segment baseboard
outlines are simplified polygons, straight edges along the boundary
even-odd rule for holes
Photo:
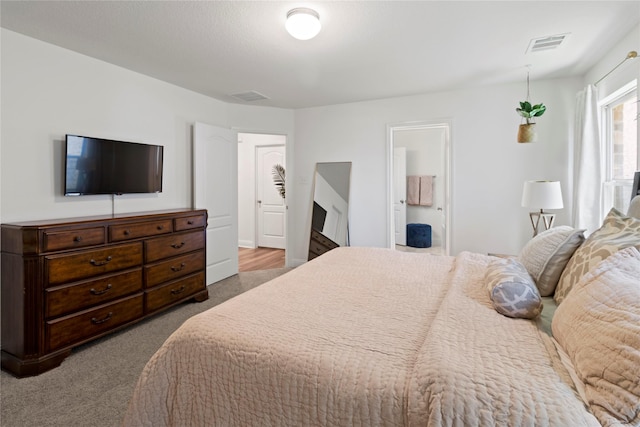
[[[308,262],[306,259],[294,259],[290,260],[290,267],[294,267],[294,268],[304,264]]]
[[[255,242],[251,240],[239,240],[238,245],[239,247],[246,248],[255,249],[256,247]]]

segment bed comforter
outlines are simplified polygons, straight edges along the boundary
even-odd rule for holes
[[[478,426],[495,425],[516,426],[599,426],[579,399],[549,337],[533,321],[505,318],[492,309],[484,284],[484,271],[491,258],[469,253],[445,257],[372,248],[338,248],[290,272],[188,320],[165,343],[149,361],[139,379],[123,423],[127,426]]]

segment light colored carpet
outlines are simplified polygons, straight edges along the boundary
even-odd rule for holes
[[[5,372],[0,373],[0,389],[1,399],[0,426],[84,426],[119,426],[138,377],[146,363],[167,338],[174,331],[188,318],[282,274],[291,269],[280,269],[243,272],[209,286],[209,299],[201,303],[188,303],[182,304],[121,331],[75,349],[69,357],[59,367],[35,377],[18,379]]]

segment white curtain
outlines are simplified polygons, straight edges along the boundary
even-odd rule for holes
[[[603,160],[599,129],[599,117],[597,103],[597,87],[589,85],[577,94],[576,99],[575,139],[574,143],[573,212],[572,224],[575,228],[586,229],[586,234],[589,234],[601,226],[601,208],[603,169]]]

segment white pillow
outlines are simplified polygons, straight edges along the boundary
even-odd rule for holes
[[[528,242],[519,254],[518,259],[525,267],[534,280],[541,296],[548,296],[553,294],[563,271],[570,258],[576,250],[584,241],[584,230],[578,230],[568,226],[558,226],[540,233]]]

